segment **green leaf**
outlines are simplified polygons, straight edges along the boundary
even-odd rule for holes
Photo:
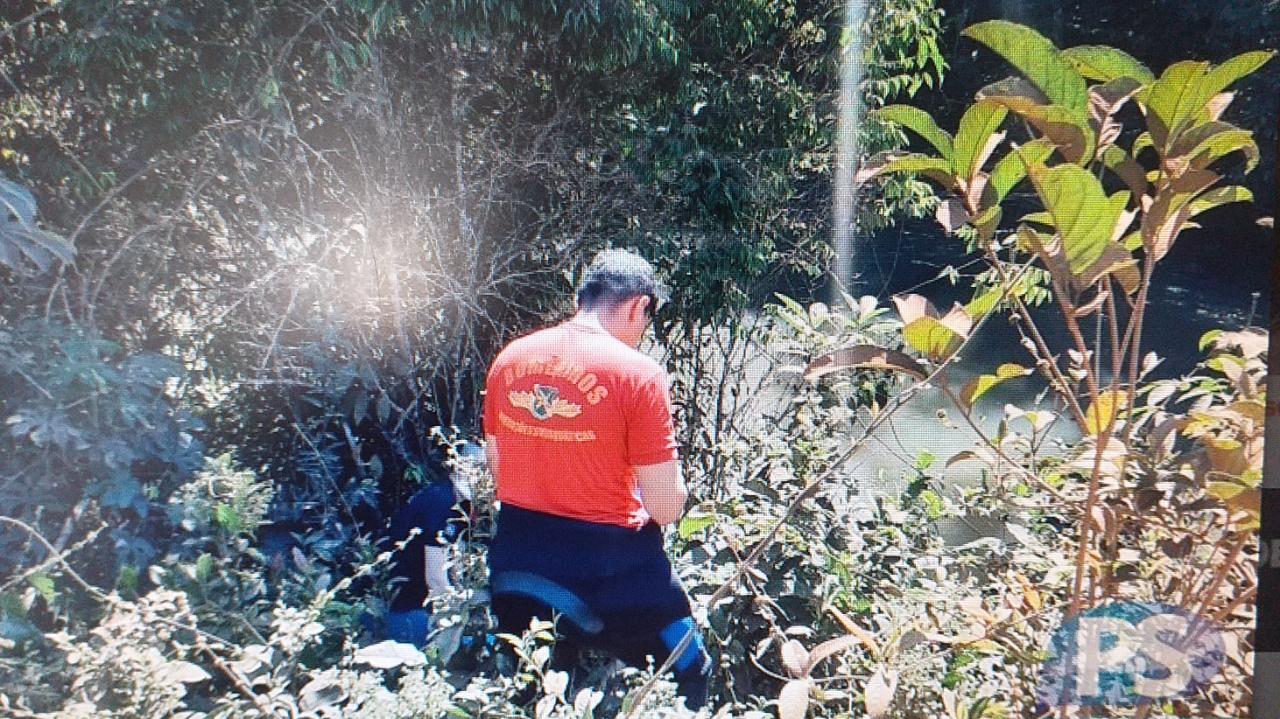
[[[57,597],[54,579],[43,573],[37,573],[28,577],[27,581],[41,596],[47,605],[51,605]]]
[[[1203,352],[1213,346],[1215,341],[1224,334],[1224,331],[1220,329],[1213,329],[1203,334],[1199,340],[1198,345],[1199,352]]]
[[[986,159],[989,139],[1007,116],[1008,110],[1002,105],[986,101],[979,101],[966,110],[960,121],[956,136],[952,167],[953,174],[961,178],[972,179],[981,168]]]
[[[1008,153],[996,163],[989,178],[989,186],[996,192],[997,202],[1001,201],[1025,178],[1027,165],[1044,163],[1055,149],[1053,143],[1044,138],[1038,138],[1019,147],[1017,151]]]
[[[984,242],[993,237],[1003,215],[1003,211],[998,204],[989,207],[970,220],[970,224],[978,231],[978,235]]]
[[[896,173],[909,173],[921,175],[939,184],[945,189],[951,189],[955,184],[951,171],[952,166],[950,161],[924,155],[912,153],[904,155],[890,156],[879,156],[871,159],[857,172],[854,182],[860,184],[878,175]]]
[[[691,511],[682,518],[679,523],[677,529],[677,533],[682,540],[687,540],[699,532],[712,526],[716,523],[716,514],[709,512],[699,512]]]
[[[900,124],[916,133],[931,144],[940,154],[943,159],[951,161],[953,156],[953,140],[950,134],[941,129],[936,123],[933,117],[924,111],[909,105],[889,105],[874,112],[874,117]]]
[[[984,316],[994,310],[999,303],[1004,292],[998,287],[994,287],[986,290],[974,297],[965,307],[966,312],[975,319]]]
[[[140,575],[139,569],[135,566],[126,564],[120,567],[116,583],[116,589],[126,596],[136,595],[139,583]]]
[[[1243,152],[1247,158],[1245,172],[1251,172],[1256,166],[1260,158],[1259,148],[1253,138],[1253,133],[1222,122],[1208,122],[1190,129],[1180,136],[1176,147],[1169,152],[1170,157],[1185,157],[1189,159],[1193,168],[1204,168],[1220,158],[1237,151]]]
[[[1052,215],[1046,211],[1036,211],[1023,216],[1019,221],[1039,225],[1051,228],[1054,227],[1054,221]]]
[[[197,581],[203,583],[208,581],[212,575],[214,567],[214,560],[211,554],[203,553],[197,560],[195,566],[195,573]]]
[[[933,317],[923,316],[912,321],[903,327],[903,337],[907,344],[917,351],[935,361],[940,361],[951,355],[959,346],[964,338],[954,330]]]
[[[1049,168],[1033,165],[1030,175],[1061,239],[1069,270],[1074,277],[1081,277],[1100,260],[1109,245],[1118,221],[1128,199],[1128,192],[1108,198],[1096,177],[1077,165],[1064,164]]]
[[[1151,258],[1158,261],[1166,255],[1176,241],[1179,234],[1185,228],[1191,212],[1190,203],[1211,184],[1221,178],[1214,173],[1207,171],[1187,173],[1180,178],[1187,189],[1183,191],[1161,192],[1143,214],[1141,227],[1144,245]]]
[[[983,374],[969,381],[962,390],[960,397],[962,403],[969,407],[973,406],[980,398],[992,389],[1007,380],[1026,376],[1031,374],[1031,370],[1015,363],[1006,363],[999,366],[994,374]]]
[[[1031,28],[1002,20],[994,20],[976,24],[964,30],[962,34],[987,46],[1015,67],[1043,92],[1052,103],[1082,113],[1086,110],[1088,101],[1086,85],[1083,78],[1050,41]]]
[[[1168,66],[1160,78],[1138,94],[1138,100],[1148,108],[1148,124],[1155,145],[1166,148],[1182,132],[1196,124],[1197,119],[1205,117],[1203,111],[1211,99],[1235,81],[1261,67],[1274,54],[1263,50],[1240,55],[1212,69],[1207,62],[1185,61]]]
[[[220,503],[214,507],[213,514],[213,518],[216,524],[231,533],[238,533],[240,530],[240,517],[232,507],[226,504]]]
[[[1205,77],[1199,89],[1206,102],[1215,95],[1221,92],[1240,79],[1256,71],[1272,59],[1276,52],[1272,50],[1261,50],[1243,53],[1224,62],[1212,69]]]
[[[921,492],[916,499],[924,506],[926,516],[931,520],[935,520],[941,517],[945,506],[941,496],[931,489],[926,489]]]
[[[1147,67],[1130,55],[1118,49],[1105,46],[1090,45],[1070,48],[1061,51],[1061,55],[1084,78],[1106,82],[1122,77],[1130,77],[1144,84],[1151,82],[1155,79],[1154,74]]]
[[[1243,186],[1233,185],[1210,190],[1200,195],[1190,203],[1188,216],[1193,217],[1203,212],[1226,204],[1240,202],[1251,202],[1253,198],[1252,192]]]

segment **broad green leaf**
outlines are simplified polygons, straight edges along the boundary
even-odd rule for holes
[[[998,203],[1026,177],[1026,166],[1033,164],[1043,164],[1053,152],[1054,144],[1045,138],[1038,138],[1019,147],[1016,152],[1010,152],[998,161],[992,170],[988,184],[995,191]]]
[[[993,237],[998,226],[1003,213],[999,205],[993,205],[970,220],[970,224],[978,231],[979,238],[985,242],[989,240]]]
[[[1196,120],[1204,117],[1203,112],[1213,98],[1239,79],[1255,71],[1268,61],[1274,53],[1270,51],[1257,51],[1243,54],[1214,67],[1205,62],[1189,61],[1176,63],[1167,68],[1160,78],[1138,94],[1138,98],[1149,110],[1148,122],[1155,144],[1164,148],[1182,132],[1195,125]]]
[[[999,303],[1004,293],[999,287],[994,287],[986,290],[975,296],[965,307],[966,312],[972,317],[976,319],[985,316],[995,309]]]
[[[1203,212],[1226,204],[1240,202],[1250,202],[1254,199],[1251,191],[1242,186],[1233,185],[1213,189],[1203,193],[1189,203],[1189,217],[1193,217]]]
[[[1029,223],[1045,226],[1050,228],[1054,227],[1054,221],[1052,215],[1047,211],[1036,211],[1023,216],[1019,221]]]
[[[1262,50],[1243,53],[1228,60],[1213,68],[1204,78],[1199,89],[1206,102],[1210,98],[1219,93],[1240,79],[1256,71],[1272,59],[1276,52],[1272,50]]]
[[[964,339],[960,334],[934,317],[925,316],[915,319],[903,327],[903,337],[907,344],[933,361],[941,361],[949,356],[957,349]]]
[[[1251,517],[1256,517],[1260,511],[1260,490],[1249,488],[1234,481],[1212,481],[1205,484],[1206,493],[1220,500],[1234,511],[1241,512]]]
[[[55,583],[53,579],[44,573],[37,573],[28,577],[27,581],[41,596],[47,604],[51,604],[56,598],[56,594]]]
[[[1210,122],[1198,126],[1186,132],[1180,137],[1176,148],[1170,151],[1170,157],[1186,157],[1194,168],[1204,168],[1220,158],[1237,151],[1243,152],[1246,157],[1246,173],[1252,171],[1256,166],[1260,157],[1259,149],[1253,138],[1253,133],[1225,123],[1217,122]]]
[[[1078,165],[1064,164],[1049,168],[1033,165],[1030,175],[1061,239],[1069,270],[1074,277],[1081,277],[1096,264],[1112,241],[1116,224],[1124,210],[1124,204],[1106,196],[1099,180]],[[1123,200],[1127,201],[1128,197],[1126,192]]]
[[[1025,376],[1031,374],[1031,370],[1015,363],[1006,363],[999,366],[994,374],[982,374],[969,381],[962,390],[960,398],[965,405],[971,407],[984,395],[992,389],[1007,380]]]
[[[1007,115],[1008,109],[1000,104],[984,101],[979,101],[966,110],[960,121],[955,140],[952,170],[956,176],[967,179],[973,179],[988,155],[989,141]]]
[[[1061,240],[1054,235],[1041,232],[1026,224],[1020,224],[1016,232],[1018,249],[1025,252],[1032,253],[1039,257],[1051,275],[1058,277],[1070,277],[1071,273],[1061,250]]]
[[[1109,274],[1118,281],[1126,293],[1131,295],[1139,289],[1141,277],[1135,260],[1130,251],[1124,250],[1120,244],[1112,243],[1107,245],[1101,257],[1079,277],[1072,280],[1078,291],[1093,285]],[[1080,306],[1077,310],[1077,317],[1087,313],[1092,309]]]
[[[878,175],[896,173],[909,173],[921,175],[939,184],[945,189],[952,189],[955,184],[951,171],[951,162],[942,159],[913,153],[894,156],[883,156],[869,160],[864,167],[859,170],[855,177],[855,182],[860,184]]]
[[[699,532],[714,525],[716,521],[716,517],[714,513],[708,512],[700,512],[698,513],[690,512],[680,520],[677,530],[679,537],[683,540],[687,540]]]
[[[1002,56],[1039,88],[1053,103],[1081,113],[1085,111],[1088,102],[1086,85],[1083,78],[1050,41],[1031,28],[1002,20],[994,20],[976,24],[964,30],[962,34],[983,44]]]
[[[241,519],[235,510],[227,504],[219,503],[214,507],[213,514],[214,523],[233,534],[239,532],[241,528]]]
[[[1215,344],[1216,340],[1224,334],[1224,330],[1218,329],[1214,329],[1208,331],[1202,335],[1198,342],[1198,349],[1202,353]]]
[[[1114,424],[1127,402],[1127,395],[1121,391],[1107,390],[1099,393],[1097,402],[1087,409],[1085,415],[1085,433],[1092,436],[1099,436],[1109,427],[1114,428]]]
[[[1062,57],[1075,68],[1078,73],[1088,79],[1106,82],[1122,77],[1132,78],[1144,84],[1154,81],[1154,75],[1147,67],[1130,55],[1118,49],[1105,46],[1090,45],[1070,48],[1061,51]]]
[[[1033,84],[1025,78],[1020,76],[1012,76],[989,84],[978,90],[974,97],[979,100],[995,97],[1011,96],[1024,97],[1033,104],[1042,105],[1051,104],[1048,97]]]
[[[932,116],[926,112],[915,107],[907,105],[890,105],[873,112],[874,116],[880,119],[894,122],[901,125],[914,132],[930,143],[940,154],[943,159],[950,161],[953,156],[953,140],[950,134],[940,128]]]
[[[1171,65],[1165,69],[1160,78],[1139,92],[1136,99],[1148,109],[1147,118],[1152,142],[1159,147],[1165,147],[1169,137],[1169,133],[1181,119],[1189,116],[1201,107],[1208,98],[1199,96],[1196,89],[1209,69],[1209,63],[1200,61],[1182,61]],[[1135,157],[1138,149],[1135,141]]]

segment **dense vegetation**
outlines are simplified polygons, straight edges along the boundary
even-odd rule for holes
[[[1161,349],[1143,322],[1151,281],[1176,240],[1220,205],[1251,200],[1246,178],[1261,154],[1247,124],[1233,125],[1231,88],[1270,67],[1268,51],[1151,69],[1126,52],[1092,45],[1061,50],[1029,27],[991,21],[963,32],[1017,72],[943,118],[901,103],[943,80],[943,15],[930,0],[871,1],[861,47],[842,34],[845,6],[832,2],[591,1],[561,6],[511,2],[144,2],[32,0],[0,10],[0,195],[11,213],[0,231],[0,507],[0,708],[19,716],[682,716],[665,681],[592,666],[571,678],[547,666],[548,627],[515,638],[519,667],[499,667],[486,635],[482,540],[457,547],[457,592],[435,607],[439,631],[426,654],[375,641],[389,589],[371,534],[416,485],[437,446],[478,486],[477,541],[487,532],[492,488],[483,468],[447,449],[474,431],[485,364],[502,341],[567,311],[568,290],[594,247],[631,245],[652,259],[675,289],[655,328],[671,373],[694,505],[669,540],[719,666],[715,690],[719,715],[1013,717],[1051,701],[1040,675],[1053,632],[1065,619],[1115,599],[1162,600],[1212,618],[1229,638],[1223,669],[1194,695],[1144,707],[1147,716],[1234,715],[1248,706],[1253,543],[1260,472],[1265,334],[1232,327],[1204,338],[1205,363],[1185,379],[1151,380]],[[801,304],[774,290],[813,294],[830,264],[829,222],[838,65],[850,46],[864,49],[861,227],[874,231],[899,214],[935,215],[957,249],[983,263],[971,302],[943,314],[920,295]],[[905,457],[900,497],[862,496],[849,465],[904,404],[937,396],[939,431],[966,433],[975,446],[955,457]],[[1015,321],[1032,359],[998,358],[974,381],[953,388],[947,372],[985,321],[1000,315]],[[985,423],[983,397],[1006,381],[1042,382],[1041,400]],[[1063,317],[1070,344],[1054,348],[1037,326],[1046,307]],[[965,545],[943,541],[949,520],[997,527]],[[958,463],[984,465],[978,486],[953,485],[945,474]],[[1017,188],[1040,206],[1020,219],[1004,215]]]

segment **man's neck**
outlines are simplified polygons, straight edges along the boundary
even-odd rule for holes
[[[607,317],[602,317],[600,313],[594,311],[580,310],[571,319],[572,322],[605,332],[613,336],[617,337],[616,333],[610,330],[610,323]]]

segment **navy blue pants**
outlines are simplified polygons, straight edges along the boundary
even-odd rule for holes
[[[690,616],[690,603],[664,552],[661,529],[652,523],[637,531],[618,526],[580,521],[504,505],[498,515],[497,530],[488,555],[494,612],[501,632],[521,634],[534,616],[546,620],[560,616],[558,628],[569,644],[602,649],[631,665],[643,667],[650,655],[660,665],[690,630],[695,637],[674,664],[677,685],[689,708],[699,708],[706,700],[711,661]]]

